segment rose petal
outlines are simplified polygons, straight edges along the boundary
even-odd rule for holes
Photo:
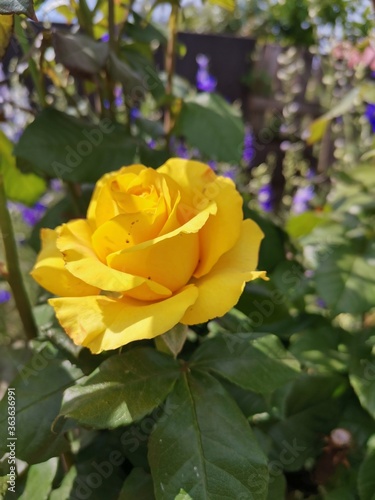
[[[145,277],[157,282],[173,291],[177,290],[187,283],[197,266],[199,259],[199,242],[198,231],[203,227],[210,215],[216,213],[216,205],[213,201],[208,206],[185,224],[171,232],[125,250],[108,255],[107,262],[110,267],[123,272]]]
[[[111,183],[116,180],[117,177],[124,173],[131,174],[138,174],[147,168],[142,165],[133,165],[128,167],[124,167],[117,171],[108,173],[101,177],[97,182],[88,208],[87,215],[90,225],[94,228],[99,226],[108,220],[109,220],[120,213],[119,209],[113,197],[111,190]]]
[[[83,219],[78,219],[63,225],[57,243],[59,250],[63,253],[65,262],[65,267],[72,274],[87,283],[96,286],[102,290],[117,292],[123,292],[138,288],[142,285],[146,286],[148,291],[143,300],[155,300],[167,297],[171,295],[171,291],[165,287],[145,277],[136,276],[112,269],[100,261],[91,247],[91,241],[92,231],[87,221]]]
[[[109,265],[119,271],[147,278],[164,286],[173,292],[179,289],[189,281],[199,261],[199,238],[196,233],[190,234],[179,233],[177,236],[159,241],[142,249],[138,249],[141,245],[134,247],[127,252],[123,252],[117,255],[113,254],[108,259]]]
[[[202,323],[211,319],[222,316],[235,306],[238,301],[246,282],[260,277],[265,278],[265,271],[256,272],[260,244],[264,235],[257,224],[249,219],[242,222],[242,228],[240,236],[235,246],[230,251],[223,255],[208,275],[201,278],[192,280],[198,289],[199,293],[198,299],[186,312],[181,322],[189,325]]]
[[[131,299],[117,300],[102,296],[96,297],[51,299],[49,303],[54,307],[58,320],[67,333],[77,345],[87,346],[93,353],[99,353],[105,350],[115,349],[130,342],[143,339],[151,339],[166,332],[178,323],[186,310],[196,300],[198,292],[194,286],[188,286],[164,301],[145,305],[139,301]]]
[[[234,246],[240,234],[243,217],[242,206],[243,201],[241,196],[236,190],[234,183],[230,179],[217,176],[209,166],[199,162],[188,160],[172,158],[156,171],[170,175],[185,193],[194,208],[200,210],[204,204],[213,201],[217,204],[217,212],[215,217],[211,217],[200,231],[200,263],[194,274],[197,278],[207,274],[217,262],[219,258]]]
[[[71,274],[64,266],[64,262],[63,257],[56,244],[58,233],[62,228],[56,228],[56,230],[46,229],[41,229],[41,234],[42,248],[38,256],[37,260],[31,273],[32,277],[45,289],[56,295],[65,296],[74,296],[94,295],[99,293],[99,289],[84,282]]]
[[[123,250],[157,237],[166,220],[165,205],[162,199],[155,211],[127,214],[121,214],[106,222],[96,229],[92,236],[92,245],[97,255],[102,261],[106,261],[106,257],[110,254],[118,251]]]

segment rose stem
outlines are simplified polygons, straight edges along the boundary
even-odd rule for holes
[[[37,337],[38,331],[32,311],[31,304],[25,288],[24,281],[21,272],[13,228],[9,212],[7,206],[7,202],[4,185],[4,178],[0,173],[0,230],[2,235],[5,251],[7,271],[5,278],[6,278],[12,290],[14,298],[27,338],[30,340]]]
[[[175,69],[175,59],[177,35],[179,8],[178,4],[173,3],[171,7],[171,12],[169,20],[169,36],[166,51],[165,68],[167,75],[166,89],[167,103],[164,119],[164,130],[166,135],[167,147],[170,148],[170,142],[172,129],[174,124],[173,122],[172,109],[173,80]]]

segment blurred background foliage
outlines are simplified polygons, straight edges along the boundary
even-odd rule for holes
[[[275,1],[150,2],[73,0],[34,3],[39,22],[34,19],[31,1],[19,0],[21,16],[3,13],[11,1],[2,4],[0,38],[4,54],[0,80],[0,177],[4,186],[0,256],[0,372],[2,396],[9,383],[16,388],[18,400],[17,493],[20,498],[73,499],[82,494],[91,499],[184,499],[219,498],[214,485],[225,483],[228,498],[283,499],[374,499],[375,395],[375,223],[375,48],[373,7],[369,2]],[[189,364],[190,394],[173,357],[162,354],[147,340],[127,347],[121,352],[95,356],[73,345],[58,324],[45,300],[51,296],[33,283],[28,274],[40,247],[39,230],[84,215],[96,180],[104,173],[137,161],[156,168],[171,155],[207,161],[217,173],[233,179],[244,198],[244,214],[258,222],[265,234],[258,265],[271,277],[269,282],[252,282],[246,288],[236,308],[222,318],[190,329],[178,360]],[[18,265],[24,289],[12,279],[6,250],[12,230],[18,256],[11,252],[12,266]],[[0,436],[6,444],[6,396],[0,403]],[[24,323],[28,307],[32,308],[37,337],[28,342],[30,324]],[[7,460],[0,459],[1,490],[6,499]],[[143,368],[134,386],[127,380],[126,367]],[[194,467],[179,469],[177,457],[195,460]],[[179,452],[162,459],[165,440]],[[113,451],[120,453],[121,461],[108,462]],[[5,213],[10,214],[12,225],[4,229]],[[101,482],[92,487],[92,473],[98,474]],[[111,388],[116,379],[122,398]],[[202,466],[208,456],[215,467]],[[146,377],[148,390],[143,392],[142,377]],[[15,300],[25,295],[29,304]],[[136,412],[123,411],[122,403]],[[114,425],[113,414],[122,416]]]

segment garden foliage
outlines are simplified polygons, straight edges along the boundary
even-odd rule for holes
[[[367,121],[360,118],[370,140],[355,162],[335,158],[325,172],[300,168],[299,185],[294,185],[276,208],[268,173],[258,187],[262,200],[249,191],[251,143],[238,108],[214,91],[211,78],[209,91],[197,92],[191,84],[175,75],[169,58],[178,48],[174,32],[179,6],[173,1],[170,26],[167,34],[132,10],[132,2],[97,1],[94,6],[84,0],[57,7],[68,22],[77,17],[80,26],[46,27],[36,23],[32,1],[21,0],[0,3],[0,52],[5,52],[14,27],[31,92],[26,126],[10,140],[0,132],[0,188],[5,192],[12,217],[25,287],[5,284],[12,270],[5,257],[7,233],[0,249],[0,373],[16,394],[17,464],[17,497],[23,500],[42,499],[138,500],[269,499],[299,498],[372,500],[375,494],[375,427],[375,194],[374,143]],[[254,220],[265,234],[260,250],[258,269],[267,271],[268,279],[248,282],[235,309],[212,321],[189,327],[180,324],[153,340],[140,340],[97,354],[73,343],[63,330],[47,302],[53,295],[37,287],[28,274],[40,249],[40,228],[54,228],[74,218],[84,218],[95,183],[106,173],[137,162],[156,169],[170,157],[185,155],[211,164],[219,174],[235,177],[243,198],[244,217]],[[324,148],[324,140],[342,117],[360,117],[366,104],[375,102],[373,85],[363,79],[310,126],[310,141],[316,155]],[[13,497],[7,490],[7,393],[0,403],[0,493],[7,499]],[[21,326],[12,300],[24,292],[34,315]],[[154,62],[154,45],[166,48],[165,72],[158,69]],[[43,208],[28,232],[25,224],[36,211],[38,199]],[[355,150],[359,148],[363,135],[351,136]],[[22,315],[28,308],[27,302],[15,301]],[[231,9],[232,1],[211,2]],[[84,313],[77,305],[76,317]],[[0,216],[6,218],[5,203]]]

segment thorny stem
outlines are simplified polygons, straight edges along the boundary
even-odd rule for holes
[[[13,227],[7,205],[3,176],[0,173],[0,231],[2,236],[5,252],[7,272],[5,276],[12,290],[14,298],[24,329],[26,335],[29,340],[36,338],[38,333],[30,302],[26,290],[20,267]]]
[[[175,69],[175,56],[176,52],[177,30],[178,26],[179,4],[172,4],[170,17],[169,20],[169,36],[166,50],[165,67],[167,75],[166,89],[167,103],[164,119],[164,130],[166,135],[167,145],[169,149],[171,133],[174,124],[173,121],[172,105],[173,85],[173,80]]]

